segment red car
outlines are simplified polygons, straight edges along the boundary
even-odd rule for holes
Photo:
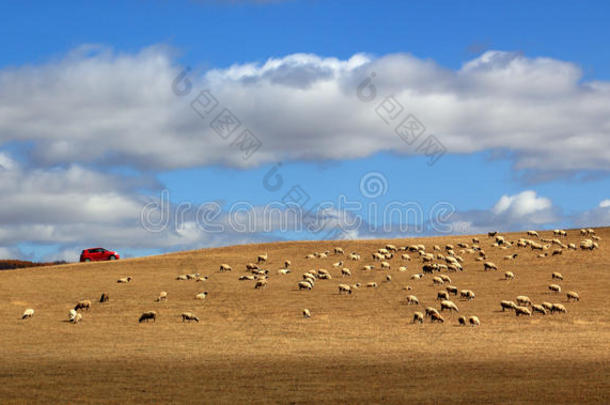
[[[80,262],[100,261],[111,260],[116,260],[120,259],[119,254],[113,251],[110,251],[103,248],[93,248],[87,249],[82,251],[80,257]]]

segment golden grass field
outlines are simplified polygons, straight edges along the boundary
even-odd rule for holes
[[[428,306],[440,307],[435,294],[444,287],[433,285],[429,274],[421,280],[410,280],[410,274],[421,272],[421,261],[411,252],[412,261],[403,263],[399,254],[391,260],[392,270],[363,271],[361,266],[373,263],[370,253],[390,242],[398,246],[423,243],[430,253],[434,244],[470,242],[471,237],[461,236],[391,240],[277,243],[209,249],[112,262],[67,265],[0,272],[0,403],[352,403],[545,403],[610,403],[610,228],[596,229],[601,249],[590,251],[566,251],[560,256],[539,258],[528,248],[502,250],[491,246],[493,240],[479,235],[488,260],[495,262],[500,270],[485,272],[473,254],[464,254],[464,272],[448,273],[456,287],[473,289],[477,297],[471,302],[453,298],[463,315],[478,315],[481,327],[459,327],[456,314],[443,313],[445,324],[411,324],[412,314]],[[545,301],[564,303],[568,313],[516,318],[513,312],[500,312],[499,300],[514,300],[517,295],[528,295],[536,304]],[[254,281],[238,281],[248,263],[268,251],[270,276],[266,289],[254,290]],[[339,270],[331,265],[342,258],[331,253],[328,259],[305,260],[305,254],[332,249],[335,245],[361,254],[362,261],[345,261],[353,276],[342,280]],[[332,280],[318,280],[312,291],[297,291],[296,284],[306,270],[326,268],[334,275]],[[67,322],[68,311],[81,299],[93,300],[93,306],[76,325]],[[338,295],[337,284],[377,281],[379,288],[360,288],[351,295]],[[197,272],[210,277],[206,283],[174,280],[177,275]],[[150,309],[159,312],[158,321],[138,324],[139,314]],[[183,323],[179,315],[190,310],[200,318],[201,323]],[[277,275],[285,259],[292,260],[292,274]],[[581,302],[565,302],[568,289],[580,293]],[[422,306],[404,304],[407,293],[417,295]],[[565,291],[552,295],[546,287],[557,281]],[[566,243],[583,239],[576,230],[569,230]],[[19,319],[28,306],[36,310],[32,319]],[[167,302],[154,302],[161,290],[169,292]],[[108,304],[96,302],[103,291],[111,295]],[[219,263],[231,264],[233,272],[218,272]],[[502,281],[504,271],[515,272],[516,280]],[[554,270],[563,273],[563,282],[550,279]],[[208,291],[205,301],[195,301],[194,294]],[[116,284],[117,278],[133,276],[129,284]],[[505,254],[520,253],[515,261],[502,260]],[[524,232],[504,235],[510,240],[526,236]],[[312,312],[311,320],[302,317],[304,307]],[[406,264],[409,271],[399,272],[397,267]],[[541,232],[542,237],[552,238],[552,232]],[[384,282],[388,272],[394,280]]]

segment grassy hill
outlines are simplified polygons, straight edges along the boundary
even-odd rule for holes
[[[564,250],[562,255],[540,258],[530,248],[493,248],[493,239],[479,234],[488,261],[496,262],[500,270],[484,272],[476,254],[462,253],[464,272],[446,273],[458,289],[472,289],[477,297],[471,301],[452,298],[461,311],[457,314],[443,313],[445,324],[411,324],[413,313],[431,305],[440,308],[436,295],[444,286],[433,285],[431,274],[418,281],[409,278],[422,270],[422,262],[416,253],[410,253],[412,261],[401,260],[400,252],[390,261],[391,270],[362,270],[363,265],[375,264],[370,254],[389,243],[401,246],[422,243],[430,253],[433,245],[471,243],[471,237],[459,236],[390,240],[315,242],[291,242],[208,249],[112,262],[75,264],[0,272],[0,348],[0,402],[145,403],[191,402],[206,403],[442,403],[609,403],[610,397],[610,306],[607,298],[610,285],[610,228],[598,229],[600,250]],[[517,318],[513,312],[500,312],[499,300],[514,300],[517,295],[527,295],[536,303],[547,301],[565,304],[568,313]],[[238,281],[238,277],[246,274],[245,265],[268,251],[269,286],[254,290],[254,281]],[[305,270],[327,268],[334,278],[317,281],[312,291],[299,291],[296,286]],[[81,298],[95,301],[77,326],[66,322],[68,310]],[[359,262],[331,253],[327,259],[304,259],[310,253],[331,250],[336,246],[362,254]],[[459,327],[458,315],[478,315],[481,327]],[[209,277],[206,282],[176,281],[178,275],[198,272]],[[140,313],[153,309],[160,314],[156,323],[137,323]],[[350,295],[338,295],[338,283],[364,284]],[[353,275],[344,279],[332,264],[342,259]],[[202,320],[198,323],[183,323],[179,315],[190,310]],[[277,275],[285,259],[292,260],[292,274]],[[563,243],[578,243],[584,238],[572,229]],[[568,289],[580,293],[581,302],[565,302]],[[417,295],[422,305],[405,305],[407,294]],[[32,319],[20,320],[20,316],[28,306],[36,310]],[[559,283],[564,291],[558,295],[547,290],[550,283]],[[154,302],[160,291],[168,291],[167,302]],[[111,295],[108,304],[96,302],[103,291]],[[503,235],[511,242],[527,235],[523,233]],[[512,271],[517,277],[511,281],[503,280],[504,271]],[[232,272],[218,272],[221,262],[232,266]],[[209,293],[204,302],[193,299],[202,290]],[[551,280],[551,272],[562,272],[564,281]],[[132,276],[129,284],[116,284],[118,278]],[[311,320],[301,317],[303,308],[311,310]],[[369,281],[377,281],[379,288],[364,288]],[[504,256],[517,252],[516,260],[503,260]],[[540,232],[541,237],[553,238],[550,232]]]

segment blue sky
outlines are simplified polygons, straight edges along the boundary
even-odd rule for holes
[[[310,204],[344,197],[363,206],[351,212],[333,212],[334,219],[357,215],[365,217],[373,202],[383,207],[395,201],[419,203],[426,215],[437,202],[448,202],[455,208],[454,231],[467,233],[487,230],[610,225],[609,133],[610,54],[605,47],[610,4],[600,1],[429,2],[409,1],[182,1],[84,2],[70,4],[6,2],[0,5],[0,113],[0,161],[6,197],[0,210],[0,257],[74,260],[78,250],[94,244],[116,249],[129,256],[189,248],[290,238],[319,238],[320,234],[258,230],[210,235],[200,229],[184,233],[169,229],[156,235],[142,234],[138,208],[168,189],[173,211],[181,203],[219,202],[225,215],[236,202],[245,201],[257,208],[279,200],[296,184],[308,193]],[[251,160],[242,160],[210,131],[209,123],[199,119],[189,105],[198,92],[209,87],[223,106],[230,109],[264,144]],[[389,94],[422,122],[448,150],[432,167],[428,158],[411,150],[375,114],[377,104]],[[374,70],[379,97],[371,104],[357,101],[355,86]],[[385,183],[381,196],[363,197],[362,178],[369,173],[379,173]],[[193,90],[186,98],[172,93],[171,81],[187,65]],[[262,179],[278,161],[284,184],[277,192],[266,189]],[[383,236],[362,228],[351,237]]]

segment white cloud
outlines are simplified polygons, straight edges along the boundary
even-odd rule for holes
[[[551,208],[551,202],[549,199],[542,197],[538,197],[534,191],[525,191],[513,196],[505,195],[502,196],[492,209],[492,212],[496,215],[507,215],[514,218],[520,218]]]
[[[467,63],[457,71],[444,68],[429,60],[422,60],[406,54],[392,54],[377,58],[359,53],[346,60],[302,54],[270,59],[263,63],[247,63],[191,75],[192,93],[181,98],[172,92],[172,82],[182,69],[175,63],[170,50],[163,47],[152,47],[135,54],[118,54],[104,48],[82,47],[62,59],[38,66],[19,67],[0,71],[0,142],[30,142],[35,165],[50,165],[82,162],[110,165],[120,164],[156,169],[222,164],[241,167],[288,159],[340,159],[364,157],[380,151],[392,151],[403,154],[416,154],[415,145],[407,145],[375,113],[375,106],[386,96],[392,95],[406,108],[401,118],[412,112],[452,153],[469,153],[487,150],[510,150],[518,168],[555,171],[586,170],[606,170],[610,165],[610,84],[603,82],[581,82],[581,71],[575,64],[548,58],[530,58],[514,53],[490,51]],[[208,125],[220,107],[205,121],[191,109],[190,103],[203,89],[210,89],[222,106],[230,109],[243,124],[228,140],[220,138]],[[264,143],[248,161],[232,142],[243,128],[248,128]],[[356,98],[357,86],[374,71],[377,99],[369,104]]]
[[[601,201],[599,205],[600,208],[605,208],[610,207],[610,199],[606,199],[606,200]]]

